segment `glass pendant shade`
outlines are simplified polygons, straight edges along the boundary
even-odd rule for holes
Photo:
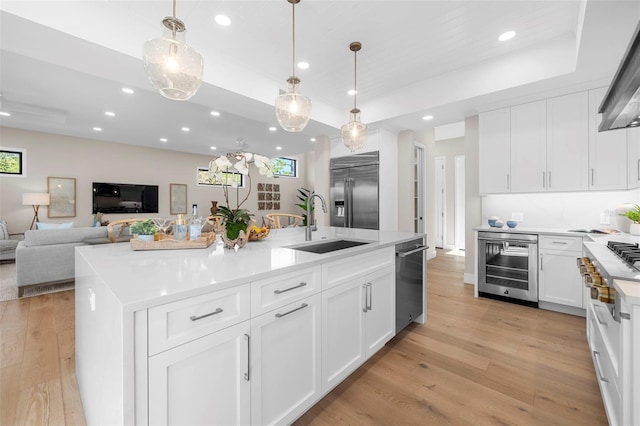
[[[309,121],[311,115],[312,103],[309,97],[300,94],[300,80],[294,76],[288,79],[288,89],[287,93],[281,94],[276,98],[275,109],[277,119],[281,127],[285,130],[291,132],[300,132],[305,128]]]
[[[361,149],[365,146],[368,135],[368,126],[360,121],[360,110],[354,108],[351,112],[351,120],[346,124],[341,127],[341,135],[345,146],[350,149],[351,152]]]
[[[196,93],[202,82],[204,64],[202,55],[185,43],[185,33],[184,24],[176,18],[167,17],[163,22],[164,30],[162,37],[145,41],[143,48],[143,62],[146,73],[153,87],[157,89],[164,97],[174,100],[185,101],[189,99]]]

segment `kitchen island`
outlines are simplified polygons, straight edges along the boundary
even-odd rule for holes
[[[395,335],[395,245],[422,235],[412,233],[321,227],[313,235],[313,242],[304,242],[304,228],[273,229],[268,237],[235,251],[216,244],[206,249],[143,251],[132,251],[128,243],[81,247],[76,250],[76,372],[87,424],[265,424],[293,422]],[[293,248],[336,239],[352,240],[368,243],[319,255]],[[415,320],[424,322],[425,315]]]

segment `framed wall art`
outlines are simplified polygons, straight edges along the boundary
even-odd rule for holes
[[[170,186],[170,215],[187,214],[187,184],[176,184],[172,183]]]
[[[50,195],[50,203],[47,215],[50,218],[76,217],[76,178],[52,177],[48,177],[48,191]]]
[[[17,177],[26,177],[26,150],[22,149],[5,147],[0,149],[0,176]]]

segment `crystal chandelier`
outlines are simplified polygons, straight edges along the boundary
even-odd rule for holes
[[[286,0],[292,4],[293,52],[293,71],[292,76],[287,79],[288,91],[278,96],[275,103],[275,110],[277,119],[281,127],[285,130],[291,132],[301,132],[306,126],[310,119],[312,104],[309,97],[300,94],[300,84],[301,80],[295,76],[295,5],[301,0]]]
[[[348,148],[353,152],[358,149],[363,148],[366,142],[368,133],[368,129],[366,125],[360,121],[360,110],[356,107],[357,93],[356,79],[357,67],[356,55],[362,46],[360,42],[352,42],[349,47],[354,53],[354,107],[350,111],[351,117],[351,121],[341,127],[341,133],[344,144]]]
[[[176,0],[173,0],[173,16],[163,18],[162,23],[164,28],[162,37],[146,41],[143,46],[143,60],[145,71],[152,85],[165,97],[173,100],[186,101],[194,95],[202,83],[204,65],[202,55],[185,43],[185,25],[180,19],[176,18]]]

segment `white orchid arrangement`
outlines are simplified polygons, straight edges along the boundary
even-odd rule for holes
[[[237,210],[248,199],[251,192],[251,179],[249,171],[249,165],[252,161],[258,169],[260,175],[268,177],[273,177],[273,167],[270,159],[262,155],[242,152],[225,154],[209,162],[209,172],[214,174],[216,181],[223,182],[223,187],[224,195],[227,206],[229,206],[228,189],[229,186],[236,186],[234,180],[234,185],[230,185],[224,174],[225,173],[239,173],[247,177],[248,183],[248,191],[246,196],[236,207]]]

